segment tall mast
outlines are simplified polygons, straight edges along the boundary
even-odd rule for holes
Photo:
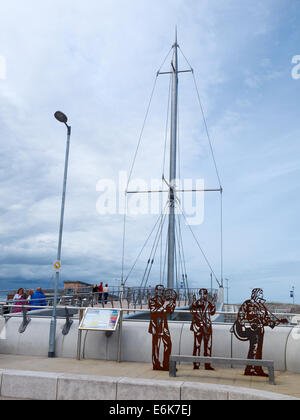
[[[175,247],[175,192],[176,168],[177,146],[177,127],[178,105],[178,54],[177,33],[176,29],[175,43],[173,47],[172,72],[172,95],[171,118],[171,126],[170,149],[170,161],[169,198],[170,202],[169,219],[168,242],[168,288],[174,288]]]

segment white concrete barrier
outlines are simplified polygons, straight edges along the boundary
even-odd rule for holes
[[[0,353],[5,354],[39,356],[45,357],[48,355],[50,319],[37,318],[32,319],[25,332],[21,335],[18,331],[23,318],[11,318],[6,325],[6,340],[0,340]],[[276,370],[300,373],[300,327],[280,326],[272,330],[266,327],[265,332],[263,358],[267,360],[274,360]],[[124,321],[123,325],[121,345],[121,361],[152,363],[152,336],[148,333],[149,321]],[[118,331],[109,337],[103,332],[83,332],[81,356],[89,359],[110,360],[117,360],[118,352]],[[234,335],[230,333],[231,325],[227,324],[213,324],[213,357],[224,357],[243,358],[247,357],[250,342],[242,342],[237,340]],[[193,355],[194,336],[189,322],[170,322],[169,326],[173,344],[172,354]],[[57,320],[56,338],[56,356],[63,358],[76,358],[78,333],[78,320],[74,320],[68,335],[63,337],[62,332],[65,321],[61,319]]]
[[[285,400],[296,399],[296,398],[280,394],[272,393],[260,390],[229,386],[223,385],[219,385],[204,383],[200,383],[184,382],[181,387],[181,400]]]
[[[18,371],[2,371],[1,394],[2,397],[16,398],[40,400],[56,400],[57,379],[57,374],[53,373]]]
[[[122,379],[115,377],[104,377],[88,375],[78,375],[64,374],[59,376],[58,375],[57,392],[57,399],[60,400],[116,400],[117,396],[117,383]]]
[[[140,401],[147,400],[175,401],[202,400],[214,400],[218,399],[227,400],[296,400],[296,398],[284,395],[257,390],[220,385],[197,383],[140,379],[107,377],[40,372],[0,370],[0,397],[7,398],[41,400],[109,400],[113,401],[128,400],[136,400]]]
[[[286,369],[292,372],[299,373],[300,373],[300,326],[295,326],[291,331],[288,337],[286,349]]]
[[[145,379],[127,378],[123,378],[118,382],[117,387],[117,400],[166,400],[164,401],[180,400],[181,396],[181,388],[182,382],[177,382],[158,380]]]

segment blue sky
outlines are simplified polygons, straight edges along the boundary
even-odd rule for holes
[[[56,254],[65,145],[65,130],[52,117],[57,108],[67,112],[73,129],[64,234],[62,279],[79,279],[93,283],[102,280],[112,283],[121,276],[123,216],[100,216],[96,211],[98,179],[117,179],[120,171],[129,171],[141,128],[156,72],[174,41],[174,29],[177,24],[180,47],[194,68],[224,189],[224,277],[230,279],[230,300],[237,303],[248,297],[252,287],[263,287],[267,299],[289,302],[289,290],[293,286],[300,292],[299,274],[300,270],[299,198],[300,138],[298,96],[300,81],[292,78],[292,57],[299,54],[299,1],[271,0],[222,0],[199,1],[89,0],[84,4],[78,1],[28,0],[25,4],[12,0],[1,5],[0,55],[6,59],[6,80],[0,80],[0,144],[2,157],[0,167],[1,222],[0,227],[0,290],[25,284],[51,286],[52,266]],[[206,186],[218,186],[191,77],[183,74],[180,79],[180,128],[182,177],[204,178]],[[159,78],[134,175],[160,178],[168,85],[168,78]],[[220,273],[219,215],[218,196],[205,196],[205,221],[194,229],[216,272]],[[153,224],[153,217],[139,216],[129,220],[125,263],[128,270]],[[184,235],[189,278],[192,286],[210,286],[209,271],[187,230]],[[138,281],[148,257],[146,253],[131,281]]]

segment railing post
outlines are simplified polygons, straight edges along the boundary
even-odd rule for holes
[[[82,334],[82,330],[80,330],[78,328],[77,350],[77,360],[80,360],[81,358],[81,348]],[[81,322],[81,319],[82,321],[84,311],[81,308],[79,311],[79,326]]]
[[[120,363],[121,362],[122,340],[122,335],[123,317],[123,312],[122,308],[120,312],[119,327],[118,345],[118,357],[117,361]]]
[[[275,385],[275,381],[274,366],[267,366],[269,375],[269,382],[271,385]]]
[[[169,376],[172,377],[176,377],[176,361],[170,360],[169,365]]]

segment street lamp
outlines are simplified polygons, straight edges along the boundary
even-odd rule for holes
[[[61,264],[61,257],[62,239],[63,229],[64,215],[65,205],[66,189],[68,169],[69,154],[70,146],[71,130],[71,126],[67,125],[68,120],[67,116],[61,111],[57,111],[54,115],[56,119],[60,122],[65,124],[67,128],[67,139],[65,161],[65,168],[64,173],[63,188],[61,210],[60,222],[59,235],[57,257],[57,261],[55,264],[56,272],[55,289],[54,293],[53,314],[51,320],[50,326],[49,345],[48,357],[51,358],[55,357],[55,347],[56,325],[56,314],[58,294],[59,282],[59,271]]]

